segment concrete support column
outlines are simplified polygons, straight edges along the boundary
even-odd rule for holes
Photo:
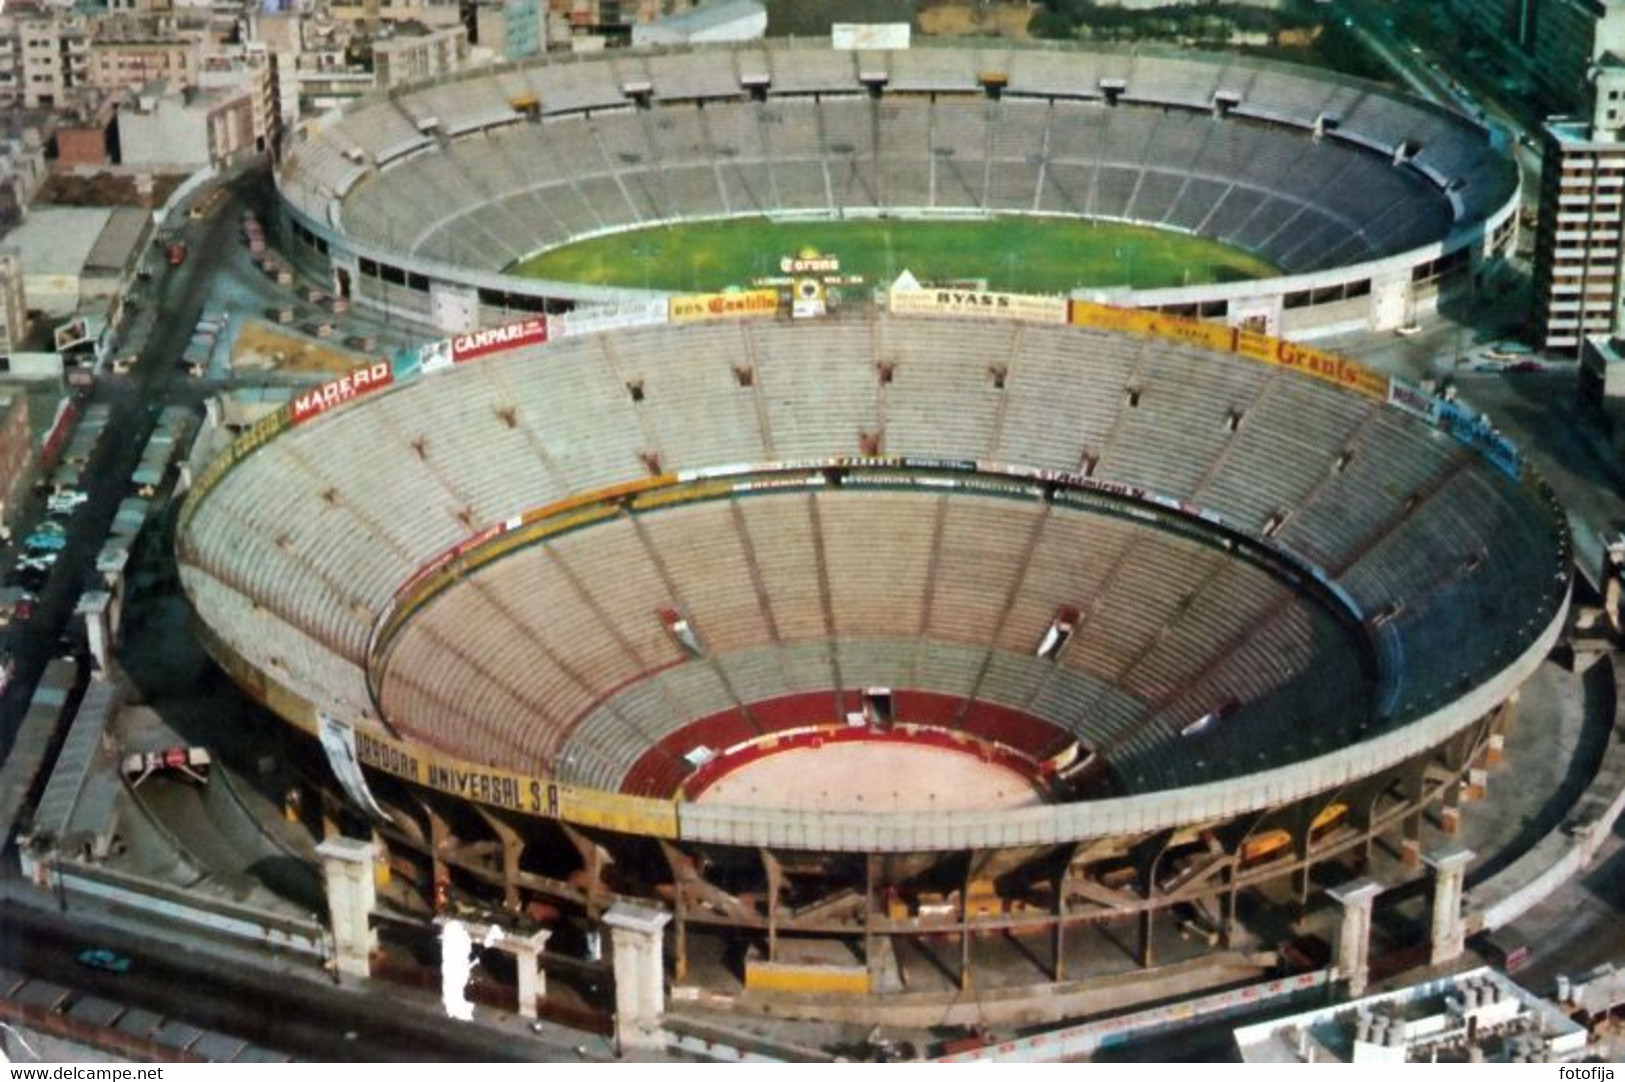
[[[1460,785],[1451,785],[1445,791],[1439,810],[1441,831],[1448,835],[1454,835],[1459,831],[1461,816],[1460,805],[1464,796],[1464,787]]]
[[[1430,964],[1438,965],[1455,960],[1464,952],[1465,926],[1461,912],[1463,888],[1466,868],[1474,855],[1473,851],[1457,845],[1427,854],[1424,859],[1434,874],[1430,945]]]
[[[374,875],[374,842],[341,836],[333,836],[316,847],[322,862],[331,929],[335,947],[335,963],[339,973],[366,978],[370,972],[370,956],[377,944],[376,935],[370,924],[370,916],[376,904],[376,887]]]
[[[1343,907],[1336,961],[1337,972],[1348,982],[1349,996],[1357,998],[1363,995],[1369,979],[1369,951],[1372,914],[1375,899],[1383,890],[1383,886],[1368,878],[1360,878],[1326,892]]]
[[[618,1049],[623,1052],[638,1049],[657,1049],[664,1046],[661,1028],[664,1006],[663,929],[672,916],[663,910],[617,902],[604,914],[604,922],[611,930],[616,1002],[615,1035]]]
[[[533,1019],[537,1017],[537,1002],[546,996],[546,975],[540,964],[540,957],[552,932],[548,930],[541,930],[527,936],[504,933],[493,945],[498,949],[513,955],[516,961],[518,1000],[518,1013],[523,1017]]]
[[[1483,765],[1493,768],[1504,761],[1506,735],[1516,720],[1521,703],[1521,689],[1514,692],[1503,704],[1500,710],[1492,717],[1491,728],[1486,747]]]

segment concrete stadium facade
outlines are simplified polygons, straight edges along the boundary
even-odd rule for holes
[[[1565,622],[1570,559],[1562,516],[1544,485],[1486,425],[1412,387],[1302,346],[1215,325],[1035,297],[1020,320],[941,312],[790,321],[769,310],[675,323],[651,310],[615,329],[561,314],[379,364],[305,393],[239,438],[195,478],[176,536],[182,580],[213,656],[249,692],[322,743],[353,800],[363,803],[426,907],[456,891],[513,908],[535,903],[591,925],[618,899],[671,909],[677,982],[707,982],[689,967],[691,937],[721,934],[758,946],[756,991],[789,1012],[829,1010],[773,990],[888,992],[877,966],[896,943],[958,938],[960,988],[977,985],[974,939],[991,933],[1051,936],[1042,986],[1077,980],[1079,929],[1137,928],[1139,966],[1159,962],[1157,925],[1210,925],[1214,944],[1239,949],[1237,896],[1282,885],[1307,901],[1316,867],[1363,862],[1380,840],[1415,851],[1426,808],[1459,800],[1465,776],[1493,745],[1502,706],[1547,654]],[[730,806],[689,797],[703,771],[845,737],[854,726],[891,741],[927,743],[1027,769],[1045,802],[1001,811]],[[782,943],[798,938],[849,945],[859,970],[783,973]],[[1046,654],[1046,632],[1065,626],[1065,642]]]

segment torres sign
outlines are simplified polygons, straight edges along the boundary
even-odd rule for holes
[[[380,361],[359,368],[344,376],[298,394],[289,405],[291,423],[296,425],[307,421],[329,410],[361,396],[384,388],[393,383],[393,372],[389,361]]]

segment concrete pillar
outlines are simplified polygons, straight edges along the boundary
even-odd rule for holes
[[[1454,835],[1460,830],[1461,814],[1460,805],[1465,797],[1465,785],[1452,785],[1446,788],[1439,810],[1441,831],[1448,835]]]
[[[1382,885],[1368,878],[1360,878],[1328,891],[1329,896],[1343,907],[1336,961],[1337,973],[1347,980],[1349,995],[1357,999],[1364,994],[1369,978],[1369,950],[1372,914],[1375,899],[1383,890]]]
[[[1467,774],[1466,787],[1463,796],[1465,800],[1470,801],[1482,800],[1486,797],[1488,784],[1488,768],[1481,762],[1470,766]]]
[[[1411,836],[1411,820],[1407,818],[1404,828],[1408,834],[1402,839],[1400,858],[1403,865],[1410,867],[1416,867],[1422,863],[1421,842],[1419,837]]]
[[[369,959],[378,942],[369,921],[377,899],[374,869],[375,846],[372,841],[334,835],[316,847],[322,862],[331,929],[335,946],[335,963],[339,972],[364,978],[370,974]]]
[[[1430,964],[1437,965],[1456,960],[1464,951],[1465,927],[1461,911],[1463,889],[1466,867],[1475,854],[1465,847],[1454,846],[1428,853],[1423,859],[1434,874],[1430,945]]]
[[[658,1049],[664,1046],[661,1024],[664,1008],[663,929],[672,916],[666,911],[617,901],[604,915],[604,922],[611,930],[616,1001],[615,1034],[617,1047],[622,1053],[637,1049]]]
[[[540,956],[552,932],[548,930],[541,930],[529,935],[504,934],[493,944],[496,948],[513,955],[516,959],[518,999],[518,1012],[523,1018],[537,1018],[537,1002],[546,996],[546,975],[540,964]]]
[[[1504,761],[1506,734],[1516,719],[1521,703],[1521,689],[1516,691],[1504,702],[1500,711],[1493,716],[1482,764],[1487,767],[1497,766]]]
[[[474,1020],[474,1005],[467,997],[467,988],[472,974],[476,930],[456,919],[440,919],[441,975],[441,997],[443,1009],[449,1019],[470,1022]]]

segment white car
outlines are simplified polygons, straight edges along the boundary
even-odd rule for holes
[[[47,497],[47,509],[49,514],[72,514],[82,505],[88,501],[88,495],[80,491],[71,489]]]
[[[1497,343],[1484,350],[1484,356],[1492,360],[1501,361],[1514,361],[1530,357],[1533,353],[1533,348],[1523,343],[1509,341]]]
[[[36,554],[26,555],[19,558],[17,563],[18,569],[26,569],[44,572],[49,571],[57,559],[57,553],[53,551],[46,551]]]

